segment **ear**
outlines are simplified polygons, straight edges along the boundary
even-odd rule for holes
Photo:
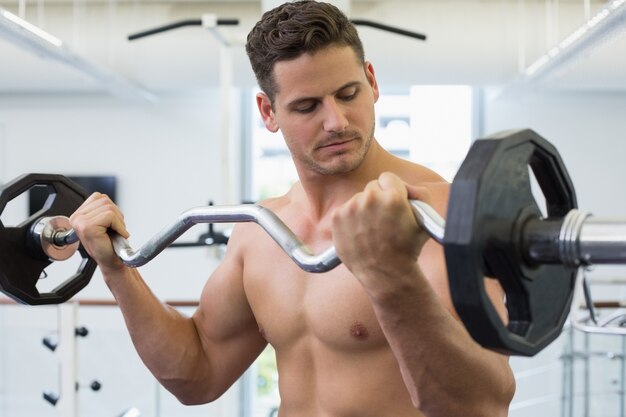
[[[278,131],[278,125],[276,122],[275,117],[269,97],[263,92],[256,93],[256,100],[259,111],[265,126],[270,132],[274,133]]]
[[[372,62],[366,61],[364,65],[364,69],[366,77],[369,83],[372,88],[374,98],[374,102],[377,102],[380,94],[373,67]]]

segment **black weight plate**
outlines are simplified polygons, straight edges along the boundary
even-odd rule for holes
[[[30,232],[33,225],[41,217],[61,215],[69,216],[78,208],[87,197],[86,193],[81,187],[64,176],[45,174],[26,174],[4,185],[0,191],[0,215],[4,210],[8,202],[27,192],[34,186],[45,186],[50,194],[43,208],[15,227],[5,227],[0,220],[0,291],[21,303],[34,305],[43,304],[55,304],[65,302],[88,284],[97,266],[81,247],[79,250],[82,260],[76,273],[49,292],[40,293],[36,286],[43,271],[52,263],[30,245]]]
[[[456,309],[472,337],[485,347],[513,355],[532,356],[552,342],[560,333],[569,312],[577,271],[562,265],[529,265],[523,252],[521,235],[524,223],[531,217],[541,217],[541,213],[532,193],[528,167],[530,166],[545,196],[548,218],[561,218],[577,205],[573,186],[556,148],[532,130],[523,130],[503,133],[475,141],[452,183],[446,223],[444,248],[452,298]],[[497,278],[505,291],[509,325],[504,325],[485,291],[484,276]]]

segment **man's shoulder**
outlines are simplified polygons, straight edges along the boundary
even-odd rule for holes
[[[430,204],[441,214],[445,213],[451,184],[434,170],[423,165],[414,162],[403,160],[403,163],[398,164],[398,170],[394,172],[397,175],[406,183],[414,186],[426,188],[430,197]]]
[[[255,203],[256,204],[269,210],[273,213],[281,217],[281,214],[293,204],[293,190],[290,190],[282,195],[264,198]],[[233,233],[237,232],[237,234],[246,234],[252,232],[258,231],[259,228],[255,225],[246,222],[242,223],[236,223]]]
[[[258,202],[258,204],[276,213],[280,212],[290,206],[294,203],[294,192],[293,188],[282,195],[266,198],[265,198]]]
[[[421,164],[406,160],[402,160],[402,162],[398,164],[397,169],[395,173],[404,181],[410,184],[418,186],[431,187],[438,189],[444,189],[449,187],[450,183],[434,170]]]

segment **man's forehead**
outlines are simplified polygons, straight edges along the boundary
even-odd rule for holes
[[[364,76],[363,67],[353,50],[348,47],[335,47],[312,53],[308,53],[291,60],[276,61],[274,68],[274,75],[277,88],[277,96],[289,97],[306,96],[318,96],[333,93],[345,86],[363,80]]]
[[[303,53],[295,57],[288,59],[283,59],[279,60],[274,63],[274,71],[282,69],[292,69],[299,66],[308,67],[312,64],[321,65],[332,65],[341,62],[341,65],[352,65],[360,68],[362,64],[356,52],[350,46],[342,45],[332,45],[317,50]]]

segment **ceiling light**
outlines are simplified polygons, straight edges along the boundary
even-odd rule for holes
[[[564,39],[525,69],[516,80],[502,89],[496,94],[499,96],[506,92],[518,91],[527,86],[538,83],[548,77],[564,70],[570,65],[584,58],[610,39],[618,30],[623,29],[626,23],[626,0],[616,0],[608,2],[605,7],[587,22]]]
[[[55,60],[69,66],[85,76],[96,82],[113,95],[130,101],[151,102],[156,101],[156,97],[145,89],[120,76],[107,68],[95,64],[75,53],[59,39],[38,27],[0,7],[0,36],[25,50],[45,59]]]

